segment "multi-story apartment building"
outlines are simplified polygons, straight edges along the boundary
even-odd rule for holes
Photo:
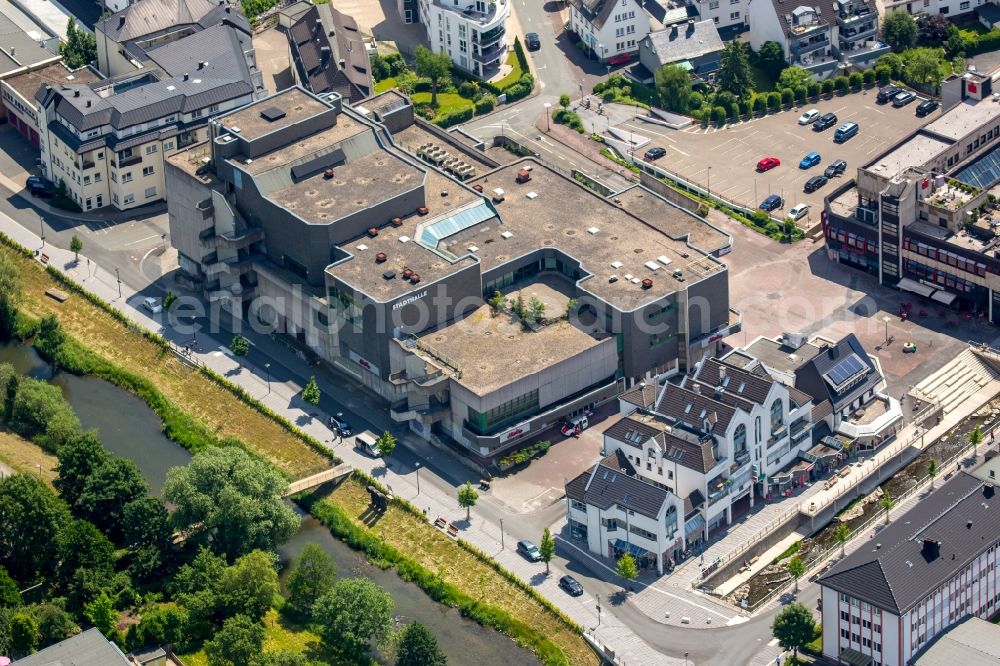
[[[781,0],[750,3],[750,45],[757,51],[769,40],[782,44],[788,64],[803,67],[820,79],[834,75],[842,63],[863,67],[871,66],[877,58],[888,52],[888,47],[878,42],[878,14],[872,0],[829,0],[816,4],[789,4]]]
[[[731,38],[746,30],[749,24],[751,0],[688,0],[688,4],[695,8],[700,19],[713,21],[717,29],[727,38]]]
[[[980,217],[978,209],[986,200],[989,190],[1000,182],[1000,153],[996,149],[1000,135],[1000,105],[991,99],[992,77],[974,71],[950,77],[942,85],[942,113],[859,168],[856,177],[826,196],[822,219],[829,259],[876,275],[881,283],[909,291],[947,307],[966,310],[1000,322],[1000,262],[995,255],[1000,238],[989,219]]]
[[[1000,561],[1000,504],[993,484],[961,471],[955,476],[820,577],[824,657],[840,664],[883,666],[906,666],[919,651],[930,645],[934,638],[965,617],[991,618],[1000,608],[998,565]]]
[[[67,193],[84,211],[111,205],[124,210],[164,198],[164,158],[186,146],[206,138],[209,117],[239,107],[264,94],[249,35],[226,25],[217,25],[148,51],[144,67],[133,72],[88,84],[65,83],[58,85],[44,84],[37,92],[42,175],[65,185]]]
[[[337,92],[345,100],[356,102],[371,95],[373,86],[367,47],[353,18],[339,11],[330,2],[317,5],[302,0],[282,10],[278,21],[285,25],[291,58],[291,69],[295,82],[315,94]]]
[[[571,29],[598,59],[605,61],[616,56],[638,52],[640,43],[650,33],[650,19],[640,3],[635,0],[569,0],[569,23]]]
[[[333,92],[320,99],[296,87],[213,120],[209,141],[168,159],[168,212],[182,272],[212,300],[239,316],[249,313],[356,378],[390,403],[390,415],[421,436],[453,440],[484,461],[558,423],[566,416],[617,396],[624,383],[681,368],[715,348],[717,339],[740,326],[740,316],[728,308],[728,275],[725,265],[685,240],[705,222],[641,188],[613,203],[531,159],[501,166],[430,126],[416,121],[409,99],[392,91],[350,108]],[[632,214],[638,200],[666,226],[687,227],[677,241]],[[533,317],[513,317],[507,304],[485,305],[499,291],[510,301],[540,302]],[[566,217],[565,201],[578,202],[573,216]]]
[[[489,78],[498,72],[513,39],[506,31],[506,22],[510,12],[509,0],[400,0],[399,11],[405,22],[419,22],[425,26],[431,50],[448,54],[456,66],[481,78]]]
[[[884,16],[895,11],[905,11],[916,17],[937,15],[941,14],[950,19],[974,12],[986,6],[996,7],[996,3],[991,0],[880,0]]]

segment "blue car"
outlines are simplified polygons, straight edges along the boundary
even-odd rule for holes
[[[801,169],[807,169],[814,166],[820,164],[821,160],[821,155],[817,152],[814,151],[807,154],[801,161],[799,165]]]
[[[781,197],[772,194],[763,200],[759,206],[760,209],[767,212],[770,212],[782,207],[784,203]]]

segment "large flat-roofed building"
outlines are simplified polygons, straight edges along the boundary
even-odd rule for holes
[[[438,129],[415,120],[407,98],[391,92],[351,108],[336,92],[317,97],[297,86],[218,118],[209,125],[211,139],[167,160],[171,234],[184,275],[212,301],[240,316],[250,315],[293,337],[319,357],[342,368],[391,403],[391,415],[422,436],[455,440],[484,460],[565,418],[615,396],[624,383],[685,369],[702,356],[714,353],[719,339],[740,327],[740,315],[729,308],[727,267],[685,239],[700,232],[680,233],[680,213],[693,231],[706,222],[652,195],[683,240],[671,238],[649,223],[532,159],[501,167]]]
[[[858,169],[856,178],[833,191],[826,199],[822,219],[829,259],[875,274],[880,282],[957,309],[967,310],[996,322],[1000,320],[1000,237],[995,220],[979,213],[991,189],[1000,183],[1000,105],[992,98],[993,82],[991,76],[972,71],[951,77],[942,84],[943,113]]]
[[[823,656],[837,663],[856,665],[906,666],[938,636],[963,619],[972,616],[987,619],[997,613],[1000,597],[997,586],[1000,560],[1000,507],[994,485],[961,471],[820,578],[822,604]]]

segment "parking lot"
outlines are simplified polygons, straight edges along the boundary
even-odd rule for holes
[[[678,131],[636,120],[625,121],[619,127],[652,139],[651,145],[667,148],[667,155],[656,164],[739,204],[755,208],[769,194],[777,194],[785,200],[783,213],[802,201],[811,206],[810,217],[802,220],[803,226],[818,221],[824,195],[833,190],[841,179],[852,177],[858,167],[911,131],[935,118],[939,110],[924,118],[915,117],[918,100],[902,108],[876,104],[877,88],[862,92],[821,101],[757,119],[721,128],[694,126]],[[822,174],[826,166],[839,158],[847,161],[847,171],[810,195],[802,190],[809,177]],[[797,121],[803,111],[817,108],[821,114],[832,112],[839,118],[833,127],[818,133],[809,126],[800,126]],[[833,143],[833,136],[837,126],[849,121],[857,122],[861,129],[856,136],[841,144]],[[778,157],[782,165],[764,173],[755,172],[756,162],[765,157]],[[821,165],[800,170],[799,162],[810,151],[820,152]],[[774,217],[784,217],[775,210]]]

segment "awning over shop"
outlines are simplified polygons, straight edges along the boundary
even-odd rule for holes
[[[937,290],[931,297],[932,299],[945,305],[951,305],[957,297],[956,295],[946,291],[942,290]]]
[[[898,289],[909,291],[925,297],[930,297],[936,289],[909,278],[901,278],[897,284]]]
[[[705,518],[700,514],[686,521],[685,526],[685,536],[689,535],[702,529],[706,524]]]
[[[648,551],[634,544],[628,543],[624,540],[618,539],[615,543],[615,549],[622,552],[627,552],[635,557],[641,558],[647,555]]]
[[[874,661],[872,657],[865,655],[854,649],[847,648],[842,650],[839,656],[840,660],[852,666],[871,666]]]

